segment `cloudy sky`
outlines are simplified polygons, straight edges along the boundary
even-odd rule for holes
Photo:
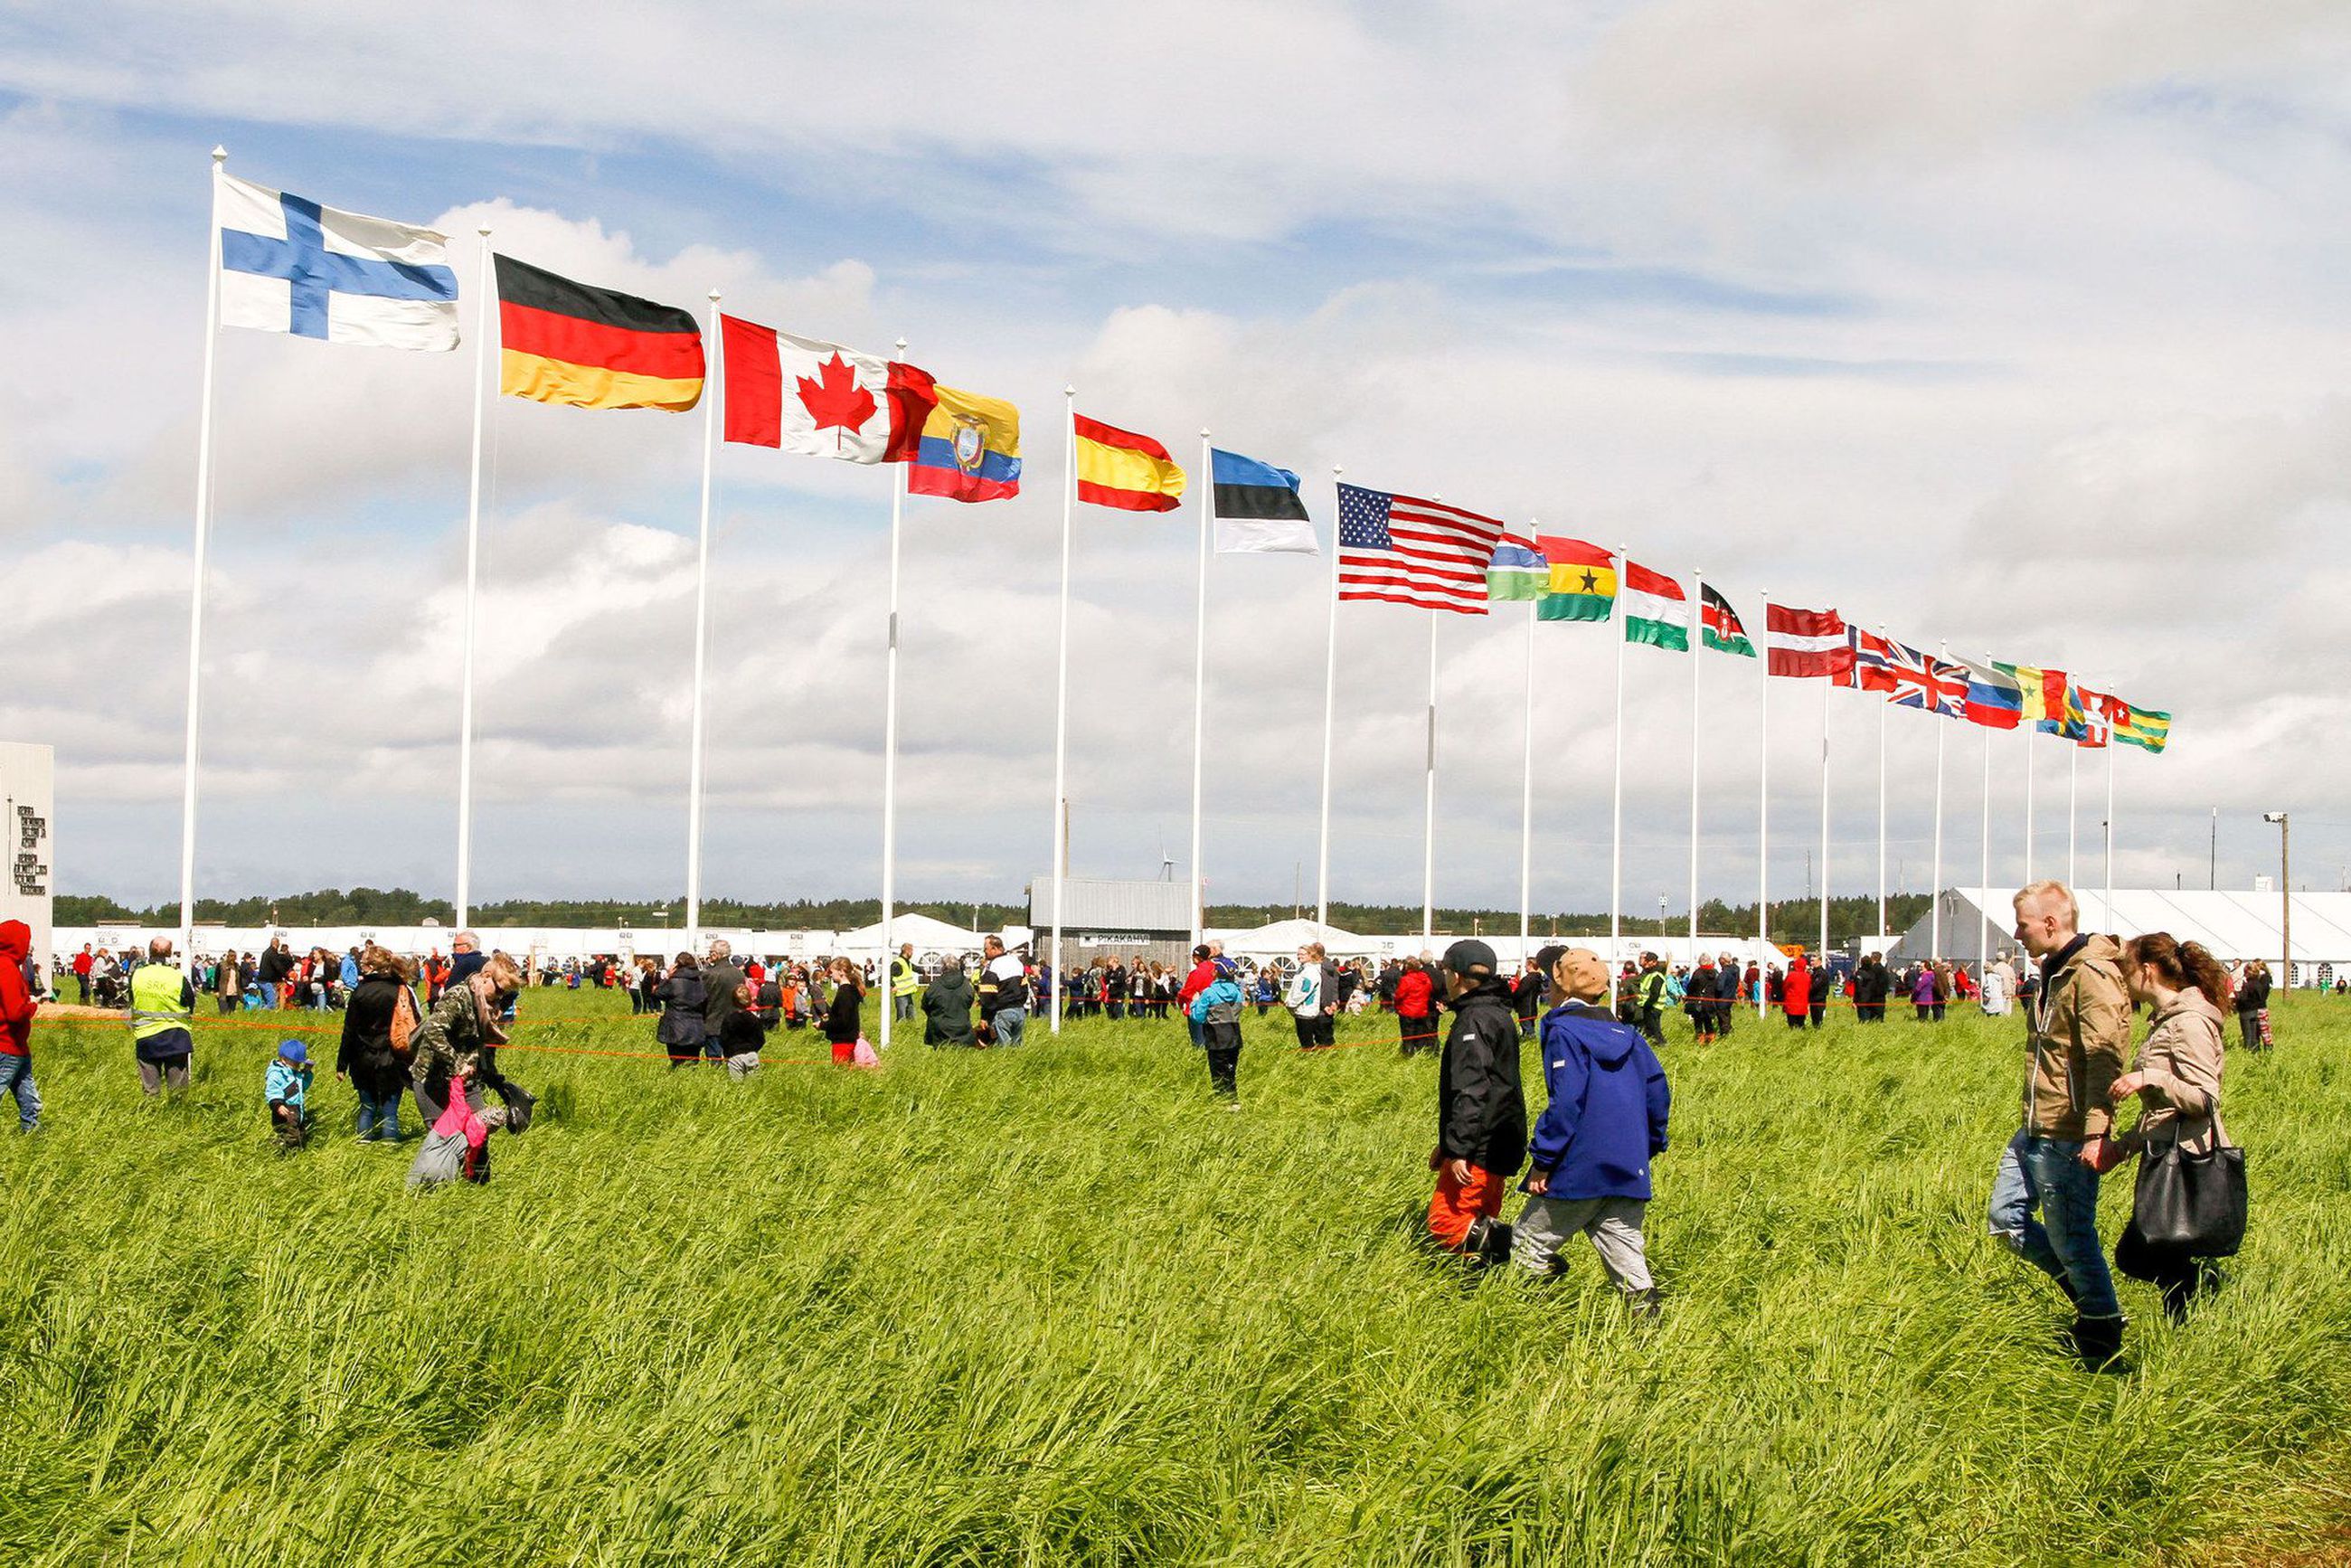
[[[1757,622],[1760,598],[1835,608],[1919,645],[2065,668],[2177,717],[2171,753],[2117,758],[2118,882],[2200,884],[2215,806],[2224,885],[2273,868],[2265,809],[2296,811],[2297,883],[2335,888],[2351,865],[2351,745],[2335,724],[2350,478],[2351,16],[2339,4],[1968,0],[1896,6],[1693,0],[1561,8],[1207,3],[1158,14],[1079,5],[583,8],[555,26],[520,6],[120,3],[8,10],[0,29],[0,324],[15,361],[0,430],[0,736],[57,747],[58,887],[145,901],[174,893],[210,147],[260,183],[445,231],[470,289],[475,240],[565,274],[697,308],[714,287],[739,314],[914,361],[1026,411],[1027,494],[985,508],[917,501],[907,510],[901,890],[909,896],[1012,898],[1049,857],[1061,397],[1196,455],[1198,434],[1300,471],[1327,530],[1330,470],[1612,544],[1666,571],[1702,570]],[[451,890],[471,350],[427,358],[233,332],[219,342],[217,491],[206,635],[199,887],[225,894],[365,883]],[[700,413],[592,413],[492,399],[484,550],[475,895],[673,896],[682,885]],[[887,476],[742,447],[717,460],[708,889],[757,899],[867,894],[878,881]],[[1080,514],[1071,633],[1073,871],[1144,876],[1187,852],[1194,518]],[[1314,561],[1228,557],[1211,571],[1207,873],[1216,900],[1313,900],[1327,582]],[[1333,893],[1418,902],[1426,618],[1402,608],[1350,604],[1341,612]],[[1506,613],[1441,626],[1440,901],[1516,904],[1524,626]],[[1601,628],[1548,626],[1537,642],[1537,907],[1606,904],[1613,644]],[[1693,725],[1690,659],[1637,647],[1626,658],[1626,906],[1684,905]],[[1751,898],[1762,727],[1752,663],[1699,660],[1704,894]],[[1976,878],[1985,732],[1896,712],[1888,737],[1893,880],[1929,881],[1937,728],[1947,728],[1944,883]],[[1768,695],[1774,894],[1802,890],[1820,812],[1820,692],[1782,680]],[[1875,886],[1879,707],[1844,691],[1829,706],[1835,885]],[[1993,880],[2022,868],[2026,742],[2001,736],[1991,758]],[[2067,756],[2036,744],[2040,870],[2064,862]],[[2106,760],[2080,769],[2082,880],[2098,881]]]

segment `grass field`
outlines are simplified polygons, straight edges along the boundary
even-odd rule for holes
[[[1726,1046],[1671,1045],[1675,1147],[1658,1162],[1650,1249],[1669,1298],[1661,1322],[1635,1325],[1581,1249],[1562,1281],[1468,1284],[1417,1249],[1435,1068],[1381,1046],[1379,1019],[1349,1019],[1338,1051],[1300,1059],[1280,1014],[1249,1023],[1240,1114],[1216,1108],[1179,1025],[1089,1023],[1014,1052],[936,1053],[902,1043],[877,1074],[776,1064],[747,1083],[597,1055],[513,1054],[547,1114],[523,1139],[499,1134],[492,1185],[405,1197],[406,1153],[352,1144],[350,1095],[322,1074],[323,1142],[283,1158],[266,1142],[258,1092],[273,1032],[208,1029],[186,1103],[142,1104],[123,1030],[43,1023],[34,1051],[49,1123],[37,1138],[0,1138],[0,1560],[18,1563],[1967,1563],[2340,1561],[2351,1452],[2351,1003],[2299,998],[2280,1013],[2278,1051],[2229,1061],[2228,1124],[2251,1153],[2253,1229],[2223,1289],[2178,1331],[2132,1282],[2128,1376],[2086,1377],[2057,1353],[2058,1295],[1982,1233],[1983,1197],[2022,1082],[2014,1019],[1789,1033],[1749,1021]],[[533,992],[517,1040],[584,1051],[650,1049],[617,998]],[[2127,1180],[2107,1182],[2108,1240],[2128,1207]],[[776,1036],[779,1055],[821,1056],[806,1032]]]

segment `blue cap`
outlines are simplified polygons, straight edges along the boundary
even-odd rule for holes
[[[278,1054],[281,1059],[298,1064],[307,1062],[307,1048],[302,1040],[288,1039],[281,1042]]]

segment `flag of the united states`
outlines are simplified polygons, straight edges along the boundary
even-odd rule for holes
[[[1500,520],[1436,502],[1341,484],[1339,487],[1339,597],[1343,600],[1376,600],[1465,613],[1487,614],[1487,569],[1505,529]]]

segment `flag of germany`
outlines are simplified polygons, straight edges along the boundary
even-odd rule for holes
[[[495,257],[500,318],[502,394],[592,408],[656,408],[684,412],[696,405],[706,371],[700,328],[689,311],[579,283],[501,255]]]

